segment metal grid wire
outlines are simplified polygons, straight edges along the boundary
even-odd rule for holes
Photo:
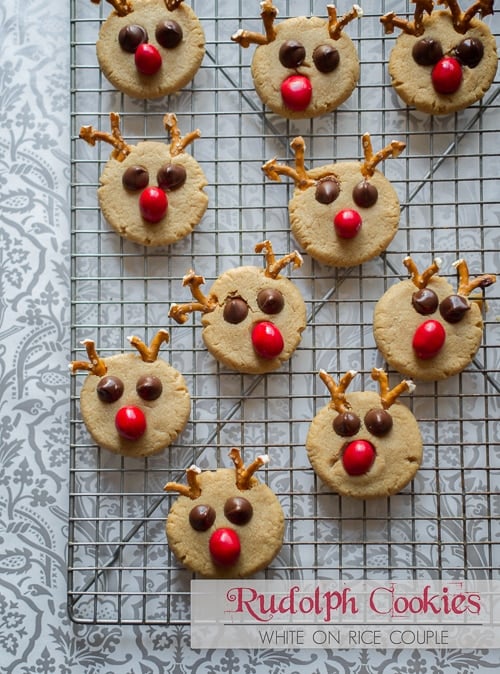
[[[433,118],[403,106],[388,83],[387,60],[396,36],[384,36],[378,17],[389,10],[412,16],[410,0],[365,2],[364,17],[346,29],[360,52],[361,82],[349,100],[335,112],[314,120],[288,122],[266,111],[254,93],[249,67],[254,47],[244,50],[229,40],[239,27],[262,31],[259,2],[242,0],[191,0],[208,38],[206,58],[192,83],[177,95],[154,102],[134,101],[114,91],[98,70],[94,40],[111,7],[71,0],[72,151],[72,358],[83,358],[81,339],[93,338],[102,357],[131,348],[125,337],[134,333],[149,341],[159,328],[166,327],[172,337],[162,356],[185,375],[192,398],[191,422],[175,444],[160,455],[145,460],[120,457],[94,446],[81,420],[78,397],[84,374],[72,377],[68,595],[72,620],[89,623],[188,623],[190,573],[179,566],[168,547],[163,528],[172,497],[162,491],[167,480],[183,480],[185,468],[194,462],[206,470],[229,464],[228,450],[240,446],[246,461],[263,452],[270,455],[270,464],[260,475],[279,496],[286,518],[285,542],[280,554],[261,576],[284,579],[498,578],[500,562],[498,371],[499,284],[488,289],[484,341],[471,367],[445,382],[422,384],[404,400],[418,419],[425,443],[423,464],[414,481],[398,495],[370,502],[347,500],[331,492],[313,475],[303,446],[311,418],[328,402],[327,392],[317,375],[321,367],[336,377],[351,368],[360,371],[350,389],[372,388],[371,367],[385,365],[376,349],[371,329],[374,305],[386,288],[406,276],[401,259],[410,253],[422,269],[437,255],[443,259],[442,274],[453,276],[451,262],[465,256],[473,274],[499,270],[499,86],[496,81],[483,102],[455,115]],[[253,247],[266,237],[280,256],[297,247],[289,232],[287,208],[293,185],[268,181],[260,167],[275,155],[282,162],[291,162],[290,139],[300,134],[306,141],[306,162],[310,167],[362,157],[361,135],[369,130],[375,149],[395,138],[406,143],[404,154],[381,167],[398,192],[402,208],[400,230],[385,254],[359,267],[337,270],[320,265],[305,255],[303,268],[289,274],[305,296],[309,323],[297,352],[283,368],[264,376],[239,375],[220,366],[205,350],[197,315],[180,327],[167,318],[169,304],[189,299],[181,280],[190,267],[206,278],[206,289],[222,271],[243,264],[263,264]],[[96,195],[100,174],[110,154],[109,146],[90,147],[77,137],[83,123],[108,131],[110,111],[120,112],[126,142],[167,139],[161,122],[165,112],[176,112],[183,133],[199,127],[203,136],[189,148],[208,176],[209,208],[195,233],[169,248],[145,249],[113,233],[99,212]],[[326,16],[325,3],[317,0],[276,0],[281,20],[300,14]],[[498,16],[486,19],[498,35]],[[341,13],[350,8],[349,2],[337,3]]]

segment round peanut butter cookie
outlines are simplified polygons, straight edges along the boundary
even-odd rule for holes
[[[172,443],[184,429],[190,414],[190,396],[183,376],[167,362],[157,356],[161,343],[168,340],[168,333],[160,330],[148,348],[138,337],[131,337],[130,341],[139,353],[121,353],[101,359],[97,354],[92,340],[84,341],[90,362],[76,361],[71,364],[72,371],[83,370],[89,371],[80,393],[80,403],[82,418],[92,438],[98,445],[118,454],[134,457],[142,457],[156,454]]]
[[[288,19],[275,24],[277,10],[270,0],[265,0],[261,4],[265,35],[240,29],[232,38],[244,48],[253,43],[258,45],[252,58],[251,71],[256,91],[262,102],[278,115],[291,119],[312,118],[334,110],[349,97],[357,84],[359,76],[359,62],[355,46],[343,29],[348,22],[362,14],[361,8],[356,5],[344,16],[338,19],[336,9],[331,5],[326,6],[329,14],[328,19],[299,17]]]
[[[178,0],[109,0],[115,9],[102,25],[96,45],[97,58],[103,74],[116,89],[134,98],[155,99],[178,91],[190,82],[201,65],[205,52],[205,37],[201,24],[191,8]]]
[[[291,145],[295,153],[296,168],[278,164],[275,159],[269,161],[262,167],[267,176],[274,180],[281,180],[281,175],[287,175],[295,181],[295,189],[289,204],[289,214],[291,230],[296,240],[305,252],[323,264],[336,267],[346,267],[360,264],[378,255],[385,250],[396,234],[400,218],[400,203],[396,192],[389,180],[375,168],[376,164],[389,156],[396,157],[405,147],[404,143],[394,141],[378,153],[373,153],[369,134],[364,134],[365,162],[342,162],[306,170],[303,163],[304,143],[302,137],[295,138]]]
[[[235,448],[229,453],[235,464],[235,468],[222,468],[215,471],[201,471],[193,465],[187,471],[188,484],[169,483],[164,487],[168,491],[177,491],[181,494],[171,507],[166,521],[166,534],[170,548],[181,563],[199,575],[209,578],[240,578],[249,576],[268,566],[282,547],[284,532],[284,515],[278,499],[270,488],[252,475],[267,460],[267,456],[260,456],[246,469],[242,463],[239,451]]]
[[[111,112],[112,134],[97,131],[91,127],[82,127],[80,137],[93,145],[98,139],[111,143],[115,148],[101,175],[98,199],[104,218],[118,234],[132,241],[147,246],[162,246],[171,244],[190,234],[203,216],[208,205],[208,198],[204,190],[207,180],[198,162],[185,151],[185,147],[201,134],[198,130],[181,137],[178,129],[175,114],[165,115],[165,127],[170,130],[172,139],[170,144],[150,141],[141,142],[132,146],[126,144],[119,132],[119,116]]]
[[[345,394],[345,390],[356,373],[350,370],[337,384],[324,370],[319,374],[331,392],[332,400],[314,418],[310,426],[306,441],[306,449],[313,469],[323,482],[341,495],[362,499],[384,497],[397,493],[412,480],[421,464],[423,447],[421,435],[415,417],[407,407],[395,400],[405,390],[412,391],[414,387],[410,381],[404,381],[389,391],[386,373],[374,368],[371,376],[380,382],[381,392],[365,391]]]
[[[209,352],[220,362],[229,368],[243,373],[258,374],[275,370],[291,357],[301,340],[301,335],[306,326],[306,307],[300,291],[289,279],[280,275],[281,269],[291,261],[296,266],[302,265],[302,258],[294,251],[276,262],[269,240],[256,245],[256,252],[266,252],[266,269],[250,266],[245,266],[226,271],[215,282],[206,297],[201,291],[200,286],[205,280],[191,272],[184,278],[184,285],[189,285],[195,301],[182,305],[173,304],[168,315],[180,323],[185,323],[189,312],[202,311],[202,337]]]
[[[429,0],[417,1],[414,21],[399,20],[392,12],[382,17],[386,32],[392,33],[395,27],[404,30],[398,37],[389,57],[389,71],[392,85],[397,93],[406,104],[426,113],[439,115],[452,113],[468,107],[482,98],[493,82],[497,69],[497,54],[495,38],[486,24],[469,13],[461,12],[455,2],[446,2],[452,10],[434,11]],[[493,0],[485,0],[478,4],[476,11],[483,15],[493,12]]]
[[[470,280],[466,261],[460,260],[455,264],[460,276],[459,286],[456,292],[446,279],[437,275],[440,264],[439,258],[426,270],[420,274],[411,258],[406,258],[404,262],[411,274],[411,279],[400,282],[389,288],[377,303],[374,313],[373,326],[376,344],[388,364],[402,374],[424,381],[433,381],[445,379],[460,372],[470,364],[479,348],[483,332],[483,323],[480,304],[467,298],[474,288],[484,288],[496,281],[495,276],[486,274]]]

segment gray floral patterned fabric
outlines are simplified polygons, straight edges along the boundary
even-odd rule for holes
[[[196,652],[189,648],[189,631],[186,627],[74,625],[69,619],[66,608],[66,563],[68,488],[69,377],[68,373],[70,273],[69,236],[70,197],[69,152],[70,137],[69,44],[69,3],[63,0],[3,1],[0,5],[0,481],[0,670],[9,674],[137,674],[162,674],[166,672],[249,674],[266,671],[275,673],[428,674],[499,671],[499,652],[381,651],[224,651]]]

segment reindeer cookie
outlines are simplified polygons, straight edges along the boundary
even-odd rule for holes
[[[103,74],[117,89],[132,97],[146,99],[158,98],[178,91],[190,82],[201,65],[205,52],[205,36],[201,25],[193,10],[180,0],[106,0],[115,8],[102,25],[96,45],[97,58]],[[92,0],[96,5],[101,0]]]
[[[422,458],[422,440],[416,419],[409,409],[397,401],[398,396],[405,391],[412,392],[415,387],[411,381],[404,381],[389,391],[387,373],[374,367],[370,376],[379,383],[380,393],[368,391],[345,393],[356,372],[349,371],[336,383],[333,378],[324,371],[320,371],[320,376],[330,392],[332,400],[313,419],[306,440],[306,447],[312,467],[324,483],[341,495],[364,499],[387,496],[397,493],[411,481],[419,468]]]
[[[426,381],[432,381],[444,379],[460,372],[471,362],[480,346],[483,330],[483,323],[479,304],[467,298],[475,288],[486,288],[497,280],[492,274],[485,274],[471,280],[466,262],[462,259],[454,263],[459,275],[458,289],[456,293],[447,280],[437,274],[441,263],[438,258],[424,271],[420,274],[412,258],[406,257],[404,263],[412,278],[398,283],[387,290],[375,307],[373,324],[375,340],[379,349],[389,365],[404,375]]]
[[[252,266],[243,266],[226,271],[215,281],[207,296],[203,294],[200,287],[205,279],[191,271],[184,278],[183,284],[189,286],[195,301],[181,305],[173,304],[168,315],[179,323],[185,323],[190,312],[202,311],[202,337],[210,353],[221,363],[238,372],[255,374],[268,372],[279,368],[283,362],[289,359],[300,342],[302,332],[306,325],[306,311],[304,301],[298,289],[289,279],[280,275],[280,271],[291,261],[296,268],[302,264],[302,259],[296,251],[276,261],[270,241],[265,241],[256,245],[255,252],[265,254],[266,264],[264,269]]]
[[[400,216],[400,206],[398,197],[390,182],[375,166],[386,157],[397,157],[405,147],[405,143],[393,141],[381,151],[374,155],[369,134],[365,133],[362,139],[365,157],[364,162],[341,162],[308,170],[304,167],[304,139],[298,136],[290,144],[295,154],[295,168],[279,164],[273,158],[262,167],[269,179],[280,181],[283,174],[295,180],[295,190],[289,204],[289,214],[292,232],[299,245],[312,257],[324,264],[337,267],[346,267],[359,264],[372,258],[384,251],[397,232]]]
[[[233,448],[229,454],[235,467],[202,472],[194,465],[187,470],[187,485],[169,482],[164,489],[168,491],[178,491],[181,495],[170,509],[166,524],[166,532],[169,545],[180,562],[196,573],[209,578],[236,578],[249,576],[269,565],[282,547],[284,532],[284,516],[278,498],[266,484],[259,482],[254,475],[255,471],[268,461],[268,456],[258,456],[248,467],[244,466],[238,449]]]
[[[240,29],[231,39],[246,48],[251,44],[258,44],[251,63],[251,71],[256,91],[262,102],[278,115],[291,119],[312,118],[334,110],[349,97],[357,84],[359,76],[359,62],[355,46],[343,30],[352,19],[362,16],[362,9],[356,4],[345,16],[338,18],[334,5],[327,5],[328,19],[299,17],[285,20],[275,25],[278,10],[270,0],[264,0],[261,4],[265,35]]]
[[[495,39],[487,25],[473,16],[477,13],[482,17],[493,13],[494,0],[476,0],[465,12],[460,9],[457,0],[437,0],[437,4],[447,6],[446,10],[436,11],[433,0],[413,0],[416,6],[413,21],[402,20],[392,11],[381,18],[386,33],[392,33],[396,27],[402,30],[390,55],[389,62],[389,71],[394,89],[406,104],[430,114],[447,114],[466,108],[481,99],[492,83],[497,69],[497,56]]]
[[[170,145],[158,142],[146,141],[133,146],[127,145],[119,130],[119,114],[110,113],[111,133],[97,131],[91,126],[82,126],[79,136],[93,146],[98,141],[104,141],[112,145],[114,149],[101,175],[98,191],[98,201],[107,222],[123,237],[146,246],[156,246],[169,245],[188,235],[199,222],[206,211],[209,199],[203,189],[208,183],[199,163],[185,151],[186,146],[201,135],[198,129],[182,137],[174,114],[165,115],[164,124],[171,136]]]
[[[134,457],[148,456],[159,452],[172,443],[184,429],[190,415],[190,397],[183,376],[169,364],[158,356],[159,348],[169,337],[166,331],[160,329],[148,348],[136,335],[128,338],[139,354],[123,353],[104,358],[98,357],[93,340],[84,340],[89,362],[75,361],[71,363],[71,371],[84,370],[89,372],[83,384],[80,395],[81,414],[89,433],[97,444],[113,452]]]

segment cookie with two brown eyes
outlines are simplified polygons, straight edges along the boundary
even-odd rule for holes
[[[81,126],[80,137],[93,146],[98,140],[112,145],[113,151],[100,176],[100,186],[97,192],[99,205],[106,220],[116,232],[125,238],[146,246],[163,246],[171,244],[190,234],[203,216],[208,205],[208,197],[204,190],[208,181],[199,163],[186,151],[186,147],[202,135],[198,129],[182,136],[174,114],[166,114],[163,120],[166,131],[170,134],[170,143],[145,141],[132,145],[127,144],[120,131],[120,116],[116,113],[110,113],[111,132],[102,132],[90,126]]]
[[[217,278],[205,296],[201,288],[206,280],[191,270],[184,278],[183,284],[191,289],[193,301],[185,304],[173,304],[168,315],[180,324],[187,322],[189,313],[199,311],[202,315],[202,337],[209,352],[221,363],[231,369],[242,373],[259,374],[275,370],[291,357],[301,340],[301,335],[306,326],[306,309],[302,295],[294,283],[280,273],[290,262],[296,268],[302,265],[302,257],[294,250],[277,261],[270,242],[266,240],[255,246],[255,252],[265,254],[265,267],[243,266],[227,270]]]
[[[96,45],[96,52],[100,68],[107,79],[117,89],[134,98],[153,99],[177,92],[191,81],[201,65],[205,52],[205,38],[202,26],[194,11],[181,0],[106,0],[113,6],[113,10],[101,27]],[[101,0],[91,0],[97,5]]]
[[[306,449],[313,469],[325,484],[341,495],[364,499],[389,496],[400,491],[413,479],[422,462],[423,442],[417,422],[412,412],[396,399],[405,391],[412,392],[415,387],[411,381],[404,380],[390,390],[387,373],[374,367],[370,376],[379,383],[380,392],[366,391],[345,392],[357,372],[349,371],[337,382],[323,370],[319,374],[331,394],[331,401],[319,411],[311,423],[306,440]]]
[[[128,339],[137,352],[121,353],[101,358],[96,351],[94,341],[89,339],[83,341],[89,361],[73,361],[70,365],[72,373],[82,370],[88,373],[80,392],[80,407],[83,421],[96,444],[115,453],[133,457],[142,457],[156,454],[174,442],[187,424],[191,409],[190,396],[183,375],[158,355],[161,345],[169,340],[169,334],[164,330],[160,330],[148,345],[135,335]]]
[[[234,468],[220,468],[214,471],[202,471],[194,465],[187,469],[187,484],[168,482],[165,491],[179,492],[180,495],[170,508],[166,523],[166,534],[170,548],[181,563],[199,575],[209,578],[237,578],[249,576],[268,566],[282,548],[284,532],[284,515],[278,498],[268,486],[256,478],[254,473],[269,461],[267,455],[259,456],[246,467],[237,448],[233,448],[229,454],[234,464]]]
[[[459,278],[456,291],[446,278],[438,274],[442,260],[437,257],[428,268],[421,273],[410,256],[402,261],[410,274],[410,279],[399,282],[389,288],[375,305],[373,324],[374,335],[377,346],[389,365],[404,375],[426,381],[442,380],[459,373],[471,363],[480,346],[483,334],[482,301],[476,302],[470,295],[476,289],[485,289],[496,281],[496,275],[484,274],[471,279],[466,261],[461,259],[454,263]]]
[[[393,33],[396,28],[402,31],[390,53],[388,66],[392,85],[399,96],[406,104],[426,113],[439,115],[452,113],[468,107],[482,98],[491,86],[497,71],[497,51],[495,38],[486,23],[476,16],[484,17],[493,13],[494,0],[476,0],[465,12],[461,9],[457,0],[416,0],[413,20],[402,19],[392,11],[381,18],[386,33]],[[444,5],[446,9],[436,10],[435,4]]]
[[[261,4],[261,16],[264,26],[264,34],[241,29],[230,38],[245,48],[253,44],[258,45],[252,58],[251,71],[256,91],[263,103],[280,116],[291,119],[312,118],[334,110],[349,97],[357,84],[359,76],[359,60],[355,46],[344,30],[349,22],[363,14],[361,8],[357,4],[342,17],[338,17],[336,8],[332,5],[327,5],[328,18],[312,17],[297,17],[275,22],[279,11],[270,0],[264,0]]]
[[[304,159],[305,146],[304,139],[300,136],[292,140],[291,147],[295,155],[295,166],[291,167],[271,159],[261,168],[271,180],[280,181],[282,176],[290,177],[296,185],[288,206],[291,230],[294,237],[304,251],[319,262],[333,267],[345,267],[357,265],[371,259],[384,251],[397,233],[400,217],[400,205],[398,196],[390,181],[376,168],[377,164],[390,157],[397,157],[405,149],[405,143],[395,140],[378,152],[374,152],[369,134],[365,133],[362,138],[364,161],[344,161],[306,170]]]

